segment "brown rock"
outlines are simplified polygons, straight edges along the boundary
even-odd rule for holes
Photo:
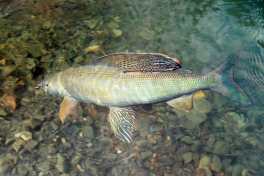
[[[219,174],[221,172],[222,168],[222,163],[220,157],[216,155],[213,155],[211,162],[211,168],[210,166],[211,171],[215,172]]]

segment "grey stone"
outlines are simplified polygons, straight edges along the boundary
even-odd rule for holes
[[[115,167],[113,167],[111,172],[113,176],[119,176],[119,173],[117,168]]]
[[[81,163],[82,168],[85,169],[85,168],[88,169],[92,169],[94,166],[94,164],[92,160],[88,158],[83,158],[85,159],[82,159],[80,163]]]
[[[31,57],[37,58],[41,56],[42,56],[41,49],[42,45],[38,44],[28,44],[28,53],[29,53],[33,56]]]
[[[229,146],[226,142],[222,141],[216,141],[213,149],[213,153],[220,155],[224,155],[229,153]]]
[[[146,126],[140,129],[140,136],[142,137],[146,137],[149,133],[149,129],[147,125]]]
[[[191,151],[194,153],[198,153],[199,150],[201,145],[201,141],[199,140],[193,140],[193,143],[191,147]]]
[[[41,122],[38,120],[36,120],[32,118],[30,118],[30,119],[22,121],[22,124],[28,126],[32,129],[34,129],[38,127],[39,125],[40,127]]]
[[[214,127],[217,128],[222,128],[223,126],[223,125],[220,119],[216,118],[213,118],[212,121]]]
[[[56,130],[60,129],[59,128],[58,124],[53,121],[51,121],[50,124],[51,128],[56,131]]]
[[[18,176],[27,176],[28,174],[28,172],[26,168],[27,167],[21,166],[17,168],[17,170]]]
[[[112,21],[108,23],[107,22],[106,27],[112,31],[112,29],[116,29],[120,27],[119,26],[116,22]]]
[[[193,105],[195,109],[202,113],[207,113],[211,112],[212,108],[212,106],[210,102],[203,98],[199,97],[195,97],[194,99],[193,97]]]
[[[189,113],[188,112],[187,117],[190,122],[191,120],[191,122],[194,126],[198,125],[202,123],[207,119],[207,115],[205,113],[201,113],[201,112],[195,109],[194,109]]]
[[[71,143],[67,143],[69,142],[63,144],[63,145],[66,149],[70,149],[71,147]]]
[[[152,137],[148,137],[148,142],[153,145],[157,144],[157,142],[155,138],[151,136]]]
[[[153,153],[149,151],[145,151],[147,152],[143,152],[141,158],[143,160],[144,160],[153,155]]]
[[[94,132],[92,127],[90,126],[86,126],[82,128],[83,134],[83,136],[91,139],[92,140],[93,140],[95,136],[94,137]]]
[[[193,144],[193,139],[189,136],[184,136],[180,141],[183,143],[190,145]]]
[[[115,161],[117,157],[117,155],[115,154],[110,153],[107,155],[107,159],[111,162]]]
[[[166,165],[173,165],[173,162],[171,158],[167,155],[164,155],[162,156],[157,159],[159,163],[162,163]]]
[[[48,148],[48,153],[51,154],[57,153],[57,149],[51,145],[49,145]]]
[[[185,165],[186,164],[187,164],[191,162],[193,158],[193,153],[189,152],[185,153],[182,155],[182,157]]]
[[[40,62],[49,63],[49,62],[53,62],[54,60],[53,55],[51,54],[47,54],[49,55],[42,56]]]
[[[10,160],[3,158],[4,159],[0,159],[0,174],[3,175],[7,172],[9,172],[13,169],[14,165],[14,163]]]
[[[6,112],[3,108],[0,108],[0,116],[7,116],[9,114],[7,113]]]
[[[188,113],[183,110],[176,108],[172,108],[171,111],[175,113],[176,113],[177,117],[181,118],[182,117],[186,116]],[[172,120],[177,120],[176,116],[174,119],[172,116]],[[171,116],[170,117],[171,119]]]
[[[232,176],[240,176],[242,172],[243,168],[243,166],[239,164],[237,164],[233,167]]]
[[[49,171],[50,169],[51,163],[48,161],[45,161],[37,163],[37,169],[43,171]]]
[[[204,152],[211,153],[212,151],[212,149],[206,146],[204,146],[203,149]]]
[[[46,30],[51,28],[54,27],[54,23],[53,25],[50,21],[48,21],[44,22],[44,24],[42,25],[42,29]]]
[[[80,160],[84,158],[83,156],[78,156],[74,157],[71,161],[72,165],[77,166],[75,165],[79,164]]]
[[[247,166],[247,168],[249,168],[255,170],[259,170],[259,166],[258,161],[259,161],[259,157],[255,156],[250,156],[249,158],[249,162]]]
[[[100,19],[92,18],[94,19],[88,20],[84,20],[84,24],[91,29],[94,29],[97,25],[99,23]]]
[[[177,126],[177,122],[175,121],[170,121],[169,123],[169,127],[172,128],[176,126]]]
[[[69,176],[78,176],[78,175],[77,171],[73,170],[72,169],[69,173]]]
[[[32,139],[32,133],[27,131],[23,132],[17,133],[16,132],[15,137],[20,137],[25,140],[27,141],[31,139]]]
[[[147,140],[140,140],[142,141],[137,141],[135,142],[138,147],[147,147]]]
[[[25,67],[27,70],[31,70],[31,69],[35,68],[36,65],[35,60],[34,58],[27,58],[27,62]]]
[[[220,157],[216,155],[213,155],[212,159],[211,160],[211,166],[210,167],[211,171],[215,172],[219,174],[222,170],[222,163]]]
[[[251,176],[251,174],[249,173],[247,169],[243,169],[242,172],[241,176]]]
[[[207,144],[207,146],[211,149],[212,149],[215,142],[215,140],[214,136],[212,136],[208,139]]]
[[[65,156],[64,156],[59,153],[57,155],[58,160],[57,164],[57,168],[60,172],[64,173],[68,173],[67,172],[69,168],[69,164],[68,161]]]
[[[67,38],[67,32],[62,30],[56,30],[53,36],[54,38],[63,39]]]
[[[29,140],[25,146],[25,149],[31,150],[35,148],[38,144],[39,143],[35,140],[31,139],[32,140]]]
[[[19,151],[21,147],[21,146],[18,142],[14,142],[12,145],[13,149],[17,152],[19,152]]]

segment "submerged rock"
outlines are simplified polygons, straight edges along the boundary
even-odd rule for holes
[[[221,172],[222,168],[222,163],[220,157],[216,155],[213,155],[211,162],[211,166],[210,167],[211,171],[215,172],[219,174]]]
[[[87,137],[92,140],[93,140],[95,136],[94,135],[93,128],[92,127],[88,125],[88,126],[83,127],[82,132],[83,130],[83,137]]]
[[[193,144],[193,139],[189,136],[184,136],[180,141],[183,143],[190,145]]]
[[[152,156],[154,154],[152,152],[148,151],[147,152],[143,152],[141,158],[143,160],[147,159],[147,158]]]
[[[221,155],[224,155],[229,153],[229,146],[226,142],[222,141],[216,141],[213,149],[213,153]]]
[[[202,113],[207,113],[211,112],[212,108],[212,106],[210,102],[203,98],[199,97],[195,97],[194,99],[193,97],[193,105],[195,109]]]
[[[58,153],[57,156],[58,159],[57,166],[58,171],[63,172],[61,173],[65,173],[68,172],[69,168],[69,164],[68,161],[65,156],[62,155]]]
[[[21,133],[17,133],[16,132],[15,137],[20,137],[26,141],[30,140],[31,138],[32,140],[32,133],[30,132],[19,132]]]
[[[0,174],[3,175],[7,173],[8,172],[9,172],[13,169],[14,165],[14,164],[11,160],[4,158],[2,159],[0,159]]]
[[[192,129],[196,127],[198,125],[202,123],[207,119],[207,115],[204,113],[202,113],[195,109],[193,109],[189,114],[188,112],[186,117],[189,119],[187,120],[189,121],[185,122],[184,126],[188,128],[188,129]]]
[[[186,164],[187,164],[191,162],[193,158],[193,153],[189,152],[185,153],[182,155],[182,157],[185,165]]]
[[[233,167],[232,176],[240,176],[242,172],[243,168],[244,167],[240,164],[238,164]]]
[[[3,108],[0,107],[0,116],[7,116],[8,115]]]
[[[90,20],[84,20],[84,22],[85,26],[86,26],[91,29],[94,29],[98,24],[100,20],[99,18],[94,18]]]

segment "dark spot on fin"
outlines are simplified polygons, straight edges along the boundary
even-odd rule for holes
[[[114,67],[119,69],[125,72],[162,72],[174,70],[180,68],[181,68],[181,63],[178,59],[159,53],[116,53],[112,54],[100,57],[88,64],[91,65],[105,65],[109,67]]]
[[[114,133],[118,138],[128,143],[130,143],[132,140],[132,136],[135,120],[135,114],[131,107],[122,108],[116,107],[111,107],[109,113],[110,123]]]
[[[166,102],[168,104],[173,107],[178,108],[187,112],[190,112],[188,111],[192,110],[193,106],[193,94],[187,94],[189,95],[184,95],[179,97]]]

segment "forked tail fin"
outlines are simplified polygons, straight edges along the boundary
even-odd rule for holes
[[[237,51],[231,55],[218,67],[213,71],[209,74],[213,74],[220,78],[220,83],[216,86],[210,89],[230,99],[231,100],[238,102],[245,105],[251,104],[251,100],[250,98],[244,91],[234,80],[234,75],[233,71],[234,69],[234,65],[236,64],[239,54],[240,51]]]

